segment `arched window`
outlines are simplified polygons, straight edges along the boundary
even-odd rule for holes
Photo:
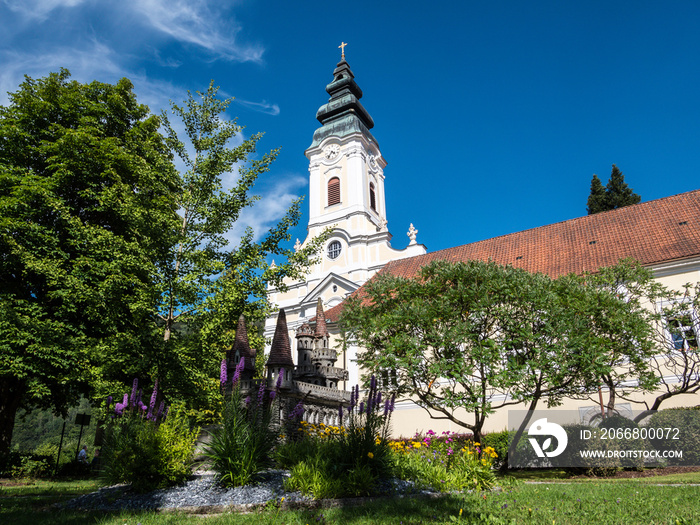
[[[376,207],[375,188],[374,184],[371,181],[369,187],[370,206],[372,210],[377,211]]]
[[[328,206],[332,206],[341,202],[340,197],[340,182],[339,178],[335,177],[330,179],[328,183]]]

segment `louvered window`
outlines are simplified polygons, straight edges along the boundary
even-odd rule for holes
[[[328,207],[340,203],[340,182],[339,178],[335,177],[330,179],[328,183]]]
[[[377,211],[376,207],[375,188],[373,183],[370,183],[369,188],[370,206],[372,210]]]

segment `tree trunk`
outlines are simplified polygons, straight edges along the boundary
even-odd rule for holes
[[[2,378],[0,381],[0,457],[4,457],[10,452],[12,437],[16,415],[21,403],[21,384],[12,378]]]

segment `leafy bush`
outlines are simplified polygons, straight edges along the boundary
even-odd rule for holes
[[[481,442],[484,447],[490,447],[495,450],[496,455],[492,463],[494,468],[506,468],[507,454],[509,448],[509,444],[514,432],[506,430],[498,432],[488,433],[482,436]]]
[[[131,404],[125,394],[124,403],[118,403],[114,410],[118,415],[107,428],[104,445],[102,450],[103,476],[108,483],[130,483],[134,490],[141,492],[174,485],[183,482],[191,473],[192,456],[198,429],[190,429],[184,407],[179,406],[166,411],[160,410],[156,413],[153,408],[157,391],[154,387],[150,411],[146,412],[146,408],[135,394],[137,382],[135,381]]]
[[[266,394],[265,383],[261,381],[256,400],[248,398],[244,400],[238,380],[245,361],[241,359],[234,375],[230,394],[225,394],[222,416],[222,423],[220,427],[213,430],[211,440],[204,453],[211,463],[211,467],[217,474],[218,481],[225,486],[238,486],[250,483],[255,474],[272,465],[271,452],[277,441],[277,434],[271,426],[272,404],[276,396],[278,387],[272,392]],[[225,376],[222,376],[222,384],[226,383]]]
[[[389,443],[390,417],[394,403],[393,398],[382,401],[382,395],[377,388],[376,379],[372,376],[367,398],[359,403],[359,385],[352,390],[350,406],[346,409],[340,406],[341,421],[345,418],[345,426],[333,427],[320,424],[315,426],[302,421],[294,432],[299,438],[295,441],[289,441],[277,449],[276,456],[278,464],[291,469],[291,476],[284,485],[290,490],[298,490],[318,498],[369,495],[375,490],[378,480],[390,477],[394,471],[394,460]]]
[[[463,490],[479,490],[491,488],[495,481],[495,476],[492,468],[497,456],[495,449],[478,442],[473,442],[463,435],[444,432],[440,438],[430,429],[425,436],[416,434],[415,439],[395,442],[393,446],[396,456],[398,470],[402,478],[414,480],[419,483],[440,491]]]
[[[658,438],[650,439],[651,446],[658,451],[678,453],[682,452],[682,458],[669,458],[666,462],[671,465],[700,465],[700,410],[693,408],[672,408],[659,411],[651,416],[645,426],[650,429],[673,429],[668,432],[664,430],[662,438]],[[674,429],[679,429],[677,437]]]
[[[26,478],[35,479],[49,474],[52,466],[51,458],[44,456],[35,456],[31,454],[26,455],[22,455],[20,461],[20,465],[14,465],[11,469],[11,476],[14,478],[18,478],[22,479]]]

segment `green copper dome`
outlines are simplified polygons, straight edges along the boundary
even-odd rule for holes
[[[354,76],[347,62],[343,59],[337,65],[333,73],[333,81],[325,87],[330,96],[329,102],[317,110],[316,118],[323,125],[315,131],[311,148],[319,145],[326,137],[333,136],[341,138],[358,132],[363,134],[372,142],[376,144],[376,140],[369,131],[374,125],[372,118],[359,101],[362,96],[362,91],[354,80]]]

